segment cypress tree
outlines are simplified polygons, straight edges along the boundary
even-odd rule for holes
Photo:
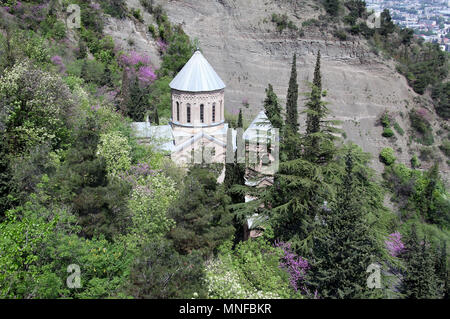
[[[160,123],[159,119],[158,110],[156,106],[154,108],[154,123],[155,125],[159,125]]]
[[[321,298],[366,298],[372,294],[366,284],[367,276],[366,269],[371,264],[376,253],[375,242],[366,219],[367,210],[360,198],[361,189],[359,187],[354,171],[354,159],[350,150],[346,156],[346,162],[345,175],[338,189],[339,196],[335,204],[328,210],[325,206],[317,217],[319,231],[314,239],[311,264],[311,270],[307,280],[313,291],[317,290]]]
[[[278,128],[281,129],[283,125],[283,122],[281,114],[281,107],[278,101],[278,98],[276,94],[273,90],[273,88],[271,84],[269,82],[268,86],[265,91],[266,93],[266,97],[264,101],[264,107],[265,113],[274,128]]]
[[[320,66],[320,50],[317,57],[311,94],[310,95],[309,101],[307,104],[308,109],[307,112],[307,123],[306,132],[307,136],[313,137],[313,135],[320,132],[321,128],[321,120],[325,114],[324,113],[324,106],[321,101],[322,91],[321,79]],[[311,146],[317,148],[318,138],[313,138]]]
[[[309,95],[305,113],[307,113],[305,143],[305,156],[307,160],[317,163],[323,163],[329,161],[333,156],[335,149],[333,141],[336,138],[330,133],[339,131],[330,124],[337,124],[339,121],[329,121],[324,119],[329,113],[325,102],[321,100],[323,95],[322,86],[322,80],[320,67],[321,59],[320,51],[319,50],[317,57],[311,93]]]
[[[298,109],[297,111],[298,93],[297,73],[296,66],[296,54],[294,54],[293,59],[291,73],[288,90],[287,96],[286,113],[286,126],[287,130],[291,130],[296,133],[298,130]]]
[[[234,156],[235,160],[233,163],[225,163],[225,173],[224,184],[227,194],[231,197],[232,203],[241,203],[245,201],[245,197],[242,193],[235,190],[233,186],[237,185],[241,185],[241,186],[245,185],[245,164],[241,163],[237,163],[236,159],[237,151],[236,151]],[[240,109],[239,114],[237,125],[237,128],[242,128],[243,124],[242,109]]]
[[[423,217],[428,221],[432,223],[436,223],[443,222],[445,219],[446,212],[440,212],[438,208],[435,204],[434,193],[438,186],[439,180],[439,166],[436,162],[429,170],[426,175],[427,175],[427,180],[428,182],[420,199],[421,201],[419,205],[421,211],[424,215]]]
[[[313,85],[317,87],[321,93],[322,90],[322,84],[321,69],[320,71],[321,65],[321,54],[319,49],[317,56],[314,74]]]
[[[237,150],[234,154],[234,162],[225,164],[225,176],[223,184],[227,195],[231,198],[231,203],[236,204],[245,203],[245,175],[246,171],[245,164],[241,163],[237,163]],[[238,218],[234,207],[230,209],[234,215],[232,222],[235,228],[234,240],[234,244],[236,244],[243,239],[244,234],[243,231],[243,221]],[[240,109],[237,125],[237,128],[242,128],[243,125],[242,110]]]
[[[237,126],[238,128],[242,128],[243,126],[243,120],[242,109],[240,109],[239,112]]]

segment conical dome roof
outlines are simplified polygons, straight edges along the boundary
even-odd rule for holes
[[[182,69],[170,83],[170,87],[179,91],[198,92],[213,91],[225,88],[225,84],[220,78],[212,67],[202,54],[198,49]]]

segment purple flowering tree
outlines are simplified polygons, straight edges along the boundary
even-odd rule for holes
[[[124,54],[120,56],[119,61],[123,66],[133,67],[137,67],[149,65],[150,61],[149,57],[145,55],[142,55],[134,51],[131,51],[128,55]]]
[[[385,243],[386,247],[389,252],[390,255],[394,257],[398,256],[405,248],[404,243],[400,240],[402,239],[402,235],[397,231],[388,236],[388,237],[385,241]]]
[[[145,87],[152,83],[156,80],[156,75],[153,69],[150,64],[150,59],[147,55],[142,55],[134,51],[133,51],[128,54],[124,54],[119,57],[119,64],[124,68],[124,72],[128,72],[128,78],[137,78],[141,85]]]
[[[290,284],[292,288],[296,291],[300,290],[304,292],[307,292],[306,288],[305,288],[303,283],[306,273],[310,266],[307,260],[300,256],[294,253],[291,248],[291,244],[279,241],[275,242],[275,247],[280,247],[283,251],[283,255],[279,267],[287,271],[289,275],[290,279]]]
[[[151,67],[147,66],[143,66],[139,68],[138,73],[138,77],[140,81],[146,84],[149,84],[153,82],[156,78],[156,76]]]
[[[158,49],[159,47],[159,52],[161,55],[165,53],[168,47],[168,44],[163,40],[159,38],[156,43],[157,43]]]
[[[61,73],[65,73],[66,69],[65,64],[63,62],[61,57],[57,55],[56,55],[51,58],[51,62],[55,65],[59,67],[59,72]]]

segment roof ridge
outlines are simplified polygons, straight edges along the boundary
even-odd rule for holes
[[[200,51],[196,51],[189,60],[171,82],[169,85],[173,89],[181,91],[196,92],[204,92],[220,90],[226,87],[224,83],[213,68]]]

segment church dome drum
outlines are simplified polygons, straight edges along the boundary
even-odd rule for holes
[[[191,58],[173,80],[170,84],[172,91],[172,124],[177,126],[192,127],[204,127],[215,126],[224,123],[224,93],[225,85],[212,67],[198,49]]]

